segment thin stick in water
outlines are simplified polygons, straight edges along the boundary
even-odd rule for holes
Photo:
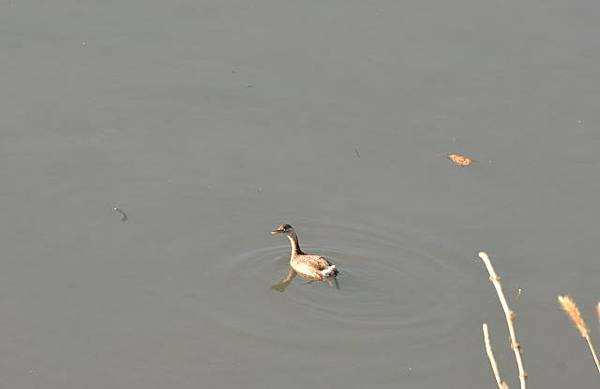
[[[517,340],[514,325],[515,314],[510,310],[501,286],[500,278],[496,273],[489,258],[488,254],[480,251],[479,256],[484,263],[490,276],[490,280],[493,284],[496,290],[500,302],[505,315],[511,342],[511,347],[514,353],[519,373],[520,389],[526,389],[526,381],[527,375],[524,369],[521,353],[521,348]]]
[[[501,380],[498,367],[493,353],[490,341],[488,327],[487,323],[483,323],[483,327],[484,341],[486,352],[497,384],[499,389],[509,389],[508,385],[503,381]]]
[[[583,338],[585,339],[587,343],[599,373],[600,373],[600,363],[597,356],[589,335],[589,331],[588,327],[583,318],[575,302],[571,297],[567,296],[558,296],[558,300],[562,308],[567,314],[571,319]]]
[[[124,222],[128,220],[127,214],[120,208],[116,207],[114,207],[113,210],[120,214],[121,218],[121,221]]]

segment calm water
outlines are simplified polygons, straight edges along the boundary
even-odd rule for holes
[[[0,215],[0,383],[6,388],[385,388],[494,387],[482,343],[481,322],[488,321],[503,377],[516,388],[515,370],[500,306],[476,252],[489,251],[517,315],[517,327],[532,388],[595,388],[597,376],[585,345],[556,304],[557,294],[570,293],[580,305],[597,341],[600,337],[592,309],[599,298],[600,262],[597,255],[600,178],[600,92],[597,1],[481,2],[360,1],[148,2],[34,1],[6,0],[0,3]],[[271,237],[268,231],[284,221],[295,226],[306,251],[330,256],[341,270],[340,290],[296,279],[283,294],[269,288],[286,274],[289,246],[283,237]],[[477,160],[470,168],[456,168],[444,157],[451,152],[463,152]],[[124,223],[113,206],[128,213]]]

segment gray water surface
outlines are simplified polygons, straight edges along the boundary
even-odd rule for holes
[[[463,388],[495,387],[482,344],[481,324],[488,321],[502,376],[517,388],[514,362],[499,304],[476,252],[489,251],[517,317],[517,329],[531,388],[593,388],[598,378],[585,344],[556,304],[557,294],[573,294],[589,324],[593,340],[600,339],[593,308],[600,297],[597,246],[599,236],[600,86],[598,34],[599,2],[590,1],[324,1],[143,1],[4,1],[0,5],[0,248],[0,386],[8,388]],[[286,273],[289,249],[286,239],[268,234],[279,223],[293,224],[306,251],[330,257],[340,269],[340,290],[296,279],[283,294],[269,288]],[[476,159],[469,168],[455,167],[445,156],[456,151]],[[128,214],[125,223],[114,206]]]

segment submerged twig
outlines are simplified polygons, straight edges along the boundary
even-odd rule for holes
[[[113,210],[120,214],[121,218],[121,221],[124,222],[128,220],[127,214],[121,209],[117,207],[114,207]]]
[[[501,305],[504,312],[510,337],[511,347],[514,353],[519,374],[519,378],[521,389],[526,389],[526,381],[527,375],[524,369],[521,353],[521,348],[517,340],[514,325],[515,314],[510,310],[501,286],[500,278],[496,273],[492,265],[488,255],[484,252],[480,252],[479,256],[484,263],[490,276],[490,280],[493,284],[497,293]]]
[[[588,327],[583,318],[577,306],[572,298],[568,296],[558,296],[558,300],[562,308],[569,316],[580,333],[580,334],[586,341],[590,350],[599,373],[600,373],[600,363],[597,356],[589,335],[589,331]]]
[[[508,385],[503,381],[501,380],[498,367],[492,350],[490,341],[488,327],[486,323],[483,323],[483,327],[484,341],[486,352],[497,384],[499,389],[509,389]]]

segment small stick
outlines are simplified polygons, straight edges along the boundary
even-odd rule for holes
[[[356,155],[360,160],[360,157],[361,159],[360,154],[356,146],[354,149]]]
[[[504,295],[500,281],[500,277],[496,273],[492,265],[488,255],[484,252],[480,252],[479,255],[486,267],[490,276],[490,280],[493,284],[496,290],[500,302],[505,315],[510,337],[511,347],[514,353],[519,373],[519,377],[521,389],[526,389],[526,381],[527,375],[524,369],[521,354],[521,348],[517,340],[514,325],[515,314],[510,309]]]
[[[508,385],[503,381],[501,380],[498,367],[492,350],[489,335],[488,327],[487,323],[483,323],[483,327],[484,341],[486,351],[493,373],[499,389],[509,389]]]
[[[580,333],[580,334],[586,341],[590,350],[599,373],[600,373],[600,364],[589,335],[589,330],[577,306],[572,298],[568,296],[558,296],[558,300],[562,308],[569,316]]]
[[[121,221],[124,222],[128,220],[128,218],[125,212],[121,209],[117,207],[114,207],[113,210],[117,212],[121,215]]]

